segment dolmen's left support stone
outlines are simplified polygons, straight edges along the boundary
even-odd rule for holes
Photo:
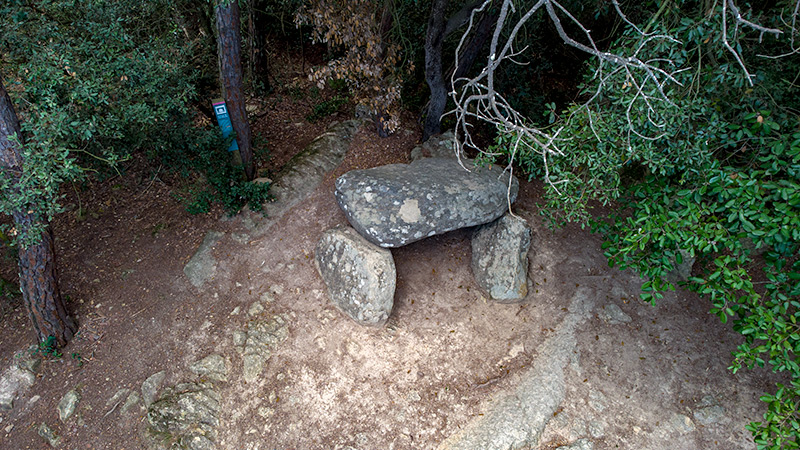
[[[509,174],[497,166],[475,167],[470,159],[463,161],[469,172],[456,159],[444,158],[424,158],[408,164],[395,164],[347,172],[336,180],[335,197],[351,225],[370,242],[386,248],[396,248],[431,236],[466,227],[488,223],[500,217],[516,199],[519,187],[517,179],[512,177],[509,191]]]
[[[527,282],[528,262],[527,255],[531,242],[531,229],[524,219],[507,214],[499,219],[474,231],[472,238],[472,259],[471,266],[473,274],[480,287],[484,290],[495,300],[502,303],[512,303],[524,299],[528,293]]]
[[[326,286],[329,298],[342,311],[361,325],[380,326],[386,323],[392,310],[396,283],[396,268],[390,251],[376,246],[365,239],[350,227],[337,227],[324,232],[316,248],[315,255],[318,269]]]

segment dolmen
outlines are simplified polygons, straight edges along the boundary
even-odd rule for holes
[[[528,251],[531,240],[531,230],[525,220],[508,213],[510,206],[517,198],[519,187],[517,179],[501,168],[493,165],[477,166],[471,160],[439,157],[419,159],[409,164],[395,164],[347,172],[335,181],[335,197],[352,227],[342,226],[326,231],[316,247],[315,260],[331,301],[345,314],[363,325],[380,326],[386,323],[392,310],[396,281],[396,271],[390,250],[436,235],[467,227],[476,227],[472,240],[472,271],[480,287],[496,302],[519,302],[527,296]]]

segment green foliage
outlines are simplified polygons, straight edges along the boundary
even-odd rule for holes
[[[739,63],[722,43],[722,7],[692,16],[690,2],[675,2],[649,27],[675,39],[650,40],[650,45],[640,47],[641,39],[628,30],[612,45],[613,52],[637,56],[670,73],[679,68],[674,81],[664,83],[665,100],[655,84],[644,84],[644,74],[632,71],[604,72],[606,78],[586,77],[583,94],[587,98],[598,93],[591,105],[574,105],[557,115],[550,105],[541,113],[556,127],[562,127],[564,156],[550,155],[546,166],[540,154],[525,151],[515,155],[515,161],[533,176],[546,181],[545,212],[557,224],[572,220],[588,225],[605,236],[605,253],[611,265],[635,270],[645,278],[640,298],[653,303],[674,286],[666,277],[685,256],[697,257],[693,276],[681,285],[709,299],[712,312],[724,322],[730,320],[744,340],[733,355],[732,372],[761,365],[786,374],[792,383],[762,397],[768,409],[763,421],[749,424],[759,449],[798,449],[800,425],[800,368],[795,359],[800,347],[800,158],[800,129],[798,92],[789,74],[797,74],[800,64],[796,57],[766,60],[753,58],[756,53],[785,54],[785,43],[766,36],[762,43],[756,31],[730,26],[728,38],[747,63],[756,84],[750,86]],[[501,133],[492,151],[509,154],[518,136]],[[614,212],[607,218],[592,217],[591,206],[615,202]],[[760,18],[748,18],[767,25],[779,24],[780,8],[771,8]]]
[[[338,112],[341,107],[349,102],[349,98],[340,96],[335,96],[335,97],[318,103],[313,107],[312,112],[305,118],[311,123],[329,116]]]
[[[63,357],[59,350],[57,341],[54,336],[49,336],[44,342],[40,342],[37,347],[34,348],[31,353],[31,356],[36,356],[38,355],[46,359],[49,358],[53,358],[57,359]]]
[[[186,116],[188,100],[194,95],[190,67],[191,46],[180,40],[176,22],[170,13],[170,1],[145,2],[133,0],[120,2],[51,0],[34,4],[14,0],[0,7],[0,14],[7,19],[0,22],[0,51],[8,90],[18,110],[24,138],[24,161],[23,174],[18,186],[12,187],[9,176],[0,180],[4,192],[15,191],[15,195],[4,196],[0,203],[0,212],[32,211],[40,222],[39,227],[18,231],[27,235],[16,236],[26,244],[35,241],[41,233],[41,226],[61,210],[59,192],[60,183],[80,177],[87,170],[94,170],[98,163],[114,166],[135,151],[159,149],[169,144],[170,129],[179,117]]]

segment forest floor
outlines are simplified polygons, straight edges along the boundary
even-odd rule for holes
[[[333,179],[348,170],[406,161],[420,136],[413,119],[405,117],[402,131],[384,140],[365,127],[354,138],[345,161],[309,196],[260,235],[252,235],[243,216],[227,219],[220,210],[192,217],[179,201],[182,183],[163,170],[134,166],[130,175],[65,190],[67,211],[55,220],[59,278],[69,311],[79,319],[80,331],[59,357],[44,357],[34,386],[18,398],[12,411],[0,411],[0,449],[38,449],[50,446],[36,432],[44,422],[61,437],[57,449],[145,449],[146,409],[138,406],[123,414],[110,399],[122,388],[138,391],[147,377],[164,370],[164,386],[200,378],[186,368],[211,353],[226,355],[231,368],[229,378],[220,388],[222,408],[215,438],[219,449],[434,449],[484,416],[498,400],[524,383],[547,355],[542,348],[563,330],[578,296],[586,303],[581,317],[572,322],[569,361],[556,369],[560,399],[535,448],[548,449],[583,442],[595,449],[755,449],[745,425],[765,412],[758,396],[774,387],[775,377],[763,369],[732,374],[727,368],[740,337],[708,312],[708,302],[682,290],[668,295],[654,307],[636,300],[641,282],[634,274],[608,268],[599,237],[575,226],[550,231],[539,213],[540,185],[523,181],[515,212],[529,221],[535,233],[529,257],[533,289],[523,303],[507,305],[488,302],[470,274],[469,229],[433,237],[393,251],[398,275],[394,310],[387,326],[379,329],[363,328],[337,311],[328,300],[313,261],[314,248],[322,231],[346,222],[333,197]],[[304,77],[285,75],[277,92],[256,106],[254,130],[268,140],[272,158],[261,167],[274,173],[334,121],[352,118],[351,107],[313,123],[305,119],[318,103]],[[258,317],[283,317],[288,337],[273,350],[259,381],[248,385],[241,380],[241,358],[234,349],[233,334],[248,327],[252,305],[261,301]],[[0,303],[0,372],[15,363],[15,354],[26,351],[35,339],[20,299],[1,298]],[[191,286],[183,270],[209,230],[226,233],[212,251],[219,262],[215,278],[200,289]],[[56,406],[68,390],[81,394],[76,414],[62,423]],[[7,280],[15,278],[15,256],[3,248],[0,275]]]

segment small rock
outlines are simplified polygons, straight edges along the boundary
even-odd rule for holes
[[[17,361],[17,367],[35,374],[38,370],[42,362],[41,358],[34,356],[39,348],[35,345],[31,345],[26,351],[22,351],[15,354],[15,358]]]
[[[130,389],[124,388],[119,388],[115,393],[106,403],[106,407],[111,407],[116,404],[120,402],[125,396],[129,394]]]
[[[220,396],[209,383],[181,383],[171,388],[167,389],[160,399],[151,404],[148,409],[147,416],[151,436],[160,440],[181,442],[183,448],[198,450],[210,450],[215,448],[213,441],[216,435],[216,428],[219,424],[220,402]]]
[[[266,292],[262,294],[261,293],[260,300],[263,302],[270,303],[274,302],[274,297],[268,292]]]
[[[128,411],[139,403],[141,399],[139,394],[135,391],[131,391],[128,396],[125,402],[121,408],[119,413],[124,414],[128,412]]]
[[[12,424],[5,427],[4,430],[7,434],[11,432],[14,428],[14,425]]]
[[[392,310],[396,283],[396,271],[394,261],[390,251],[379,247],[369,242],[350,227],[338,227],[324,232],[316,247],[315,256],[318,270],[326,286],[329,298],[337,308],[360,324],[371,326],[380,326],[386,323]]]
[[[142,398],[145,408],[147,408],[154,401],[163,382],[166,376],[165,371],[160,371],[147,378],[143,383],[141,388]]]
[[[666,426],[666,430],[668,433],[673,431],[682,434],[690,433],[696,429],[695,425],[689,417],[685,415],[677,413],[674,413],[667,423]]]
[[[241,308],[238,306],[236,306],[232,311],[230,314],[231,316],[240,314]]]
[[[212,354],[203,359],[192,364],[189,368],[190,371],[202,377],[203,376],[215,381],[227,382],[228,364],[224,357],[218,354]]]
[[[257,315],[261,313],[265,310],[262,304],[258,302],[254,302],[250,307],[248,310],[248,315],[253,316]]]
[[[240,352],[244,350],[244,346],[246,342],[247,337],[247,333],[239,330],[235,330],[232,334],[233,345],[237,348]]]
[[[632,321],[631,317],[622,311],[620,307],[615,304],[611,303],[611,304],[606,305],[601,309],[599,313],[599,317],[606,322],[610,324],[619,324],[628,323]]]
[[[588,439],[584,438],[577,441],[570,445],[557,447],[557,450],[593,450],[593,443]]]
[[[603,412],[606,407],[605,403],[606,399],[605,395],[599,391],[592,390],[589,394],[589,403],[588,401],[590,407],[598,412]]]
[[[37,432],[39,436],[46,440],[52,447],[57,447],[61,439],[55,432],[52,428],[49,427],[46,423],[42,422],[38,428]]]
[[[594,438],[602,438],[605,433],[605,428],[603,424],[599,422],[593,421],[588,424],[589,434]]]
[[[678,264],[677,259],[673,259],[669,262],[673,263],[674,269],[663,278],[671,283],[676,284],[680,282],[686,282],[691,275],[692,268],[696,258],[692,256],[687,250],[682,249],[678,250],[681,256],[682,262]]]
[[[200,246],[184,268],[184,272],[193,286],[197,288],[201,287],[205,282],[211,279],[215,275],[217,262],[213,255],[213,248],[221,239],[225,234],[221,232],[209,231]]]
[[[11,410],[15,399],[30,388],[35,383],[35,376],[32,372],[20,368],[16,366],[11,366],[5,370],[0,378],[0,410]]]
[[[716,405],[708,406],[694,411],[693,414],[694,418],[703,425],[708,425],[720,422],[725,416],[725,410],[722,406]]]
[[[66,422],[74,413],[78,403],[80,399],[80,394],[74,389],[67,392],[62,398],[59,403],[57,407],[59,418],[62,422]]]
[[[414,161],[427,157],[442,158],[451,158],[455,159],[457,156],[455,148],[455,138],[452,130],[449,130],[439,135],[432,136],[423,144],[412,149],[410,156],[411,160]]]
[[[474,277],[480,286],[495,300],[503,303],[514,302],[524,299],[528,293],[527,282],[528,260],[527,255],[531,242],[531,229],[524,219],[507,214],[498,219],[477,229],[474,233],[472,239],[472,259],[471,266]]]
[[[246,382],[251,383],[257,380],[261,373],[264,364],[271,356],[271,350],[288,337],[288,329],[285,318],[281,316],[275,316],[270,321],[258,320],[249,321],[247,336],[245,344],[243,360],[243,375]]]

